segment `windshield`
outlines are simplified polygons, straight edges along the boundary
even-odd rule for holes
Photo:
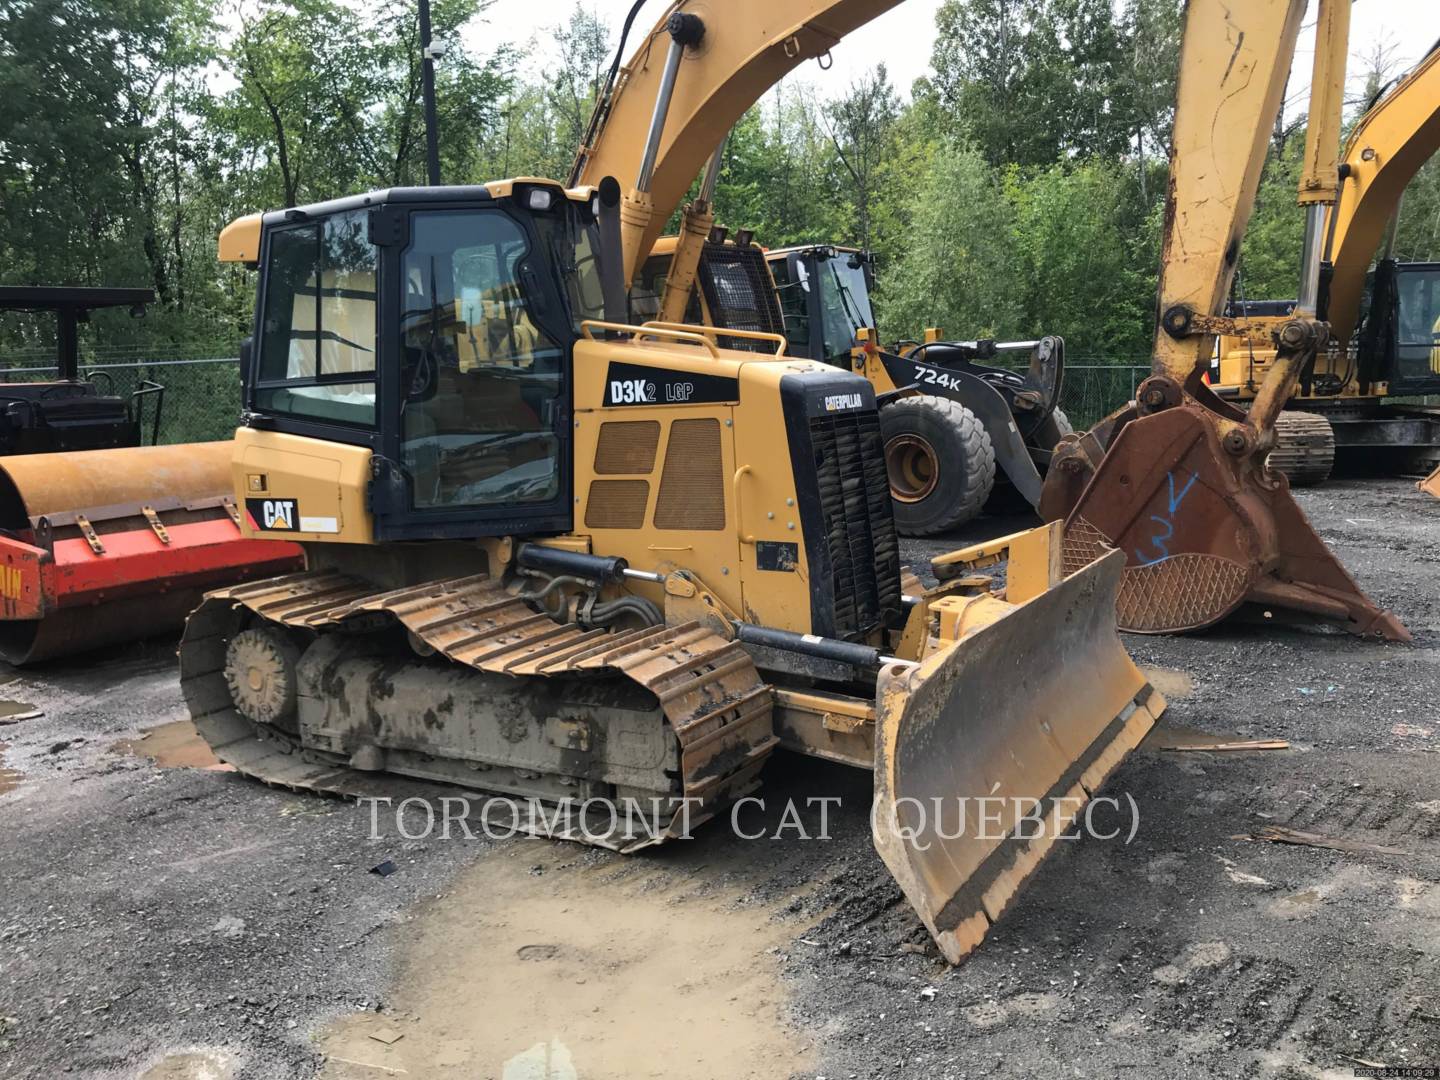
[[[1440,373],[1440,268],[1401,267],[1398,274],[1398,365],[1400,378],[1423,378]]]
[[[574,327],[577,333],[582,320],[604,320],[604,301],[599,254],[599,230],[586,208],[566,200],[567,205],[561,213],[536,214],[533,220],[544,244],[549,248],[548,254],[562,280]]]
[[[401,383],[402,453],[415,509],[496,506],[553,500],[560,490],[559,446],[554,427],[564,395],[564,348],[545,316],[548,290],[541,287],[534,266],[555,257],[555,252],[539,252],[520,221],[500,208],[420,211],[411,215],[409,242],[402,254]],[[563,230],[537,229],[541,245],[563,243]]]

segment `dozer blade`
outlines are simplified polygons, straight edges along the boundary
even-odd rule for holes
[[[1436,498],[1440,498],[1440,468],[1438,468],[1424,479],[1416,484],[1417,489],[1428,494]]]
[[[1334,623],[1353,633],[1408,641],[1411,635],[1395,617],[1372,603],[1314,530],[1292,496],[1285,476],[1263,466],[1263,455],[1231,454],[1223,447],[1213,415],[1189,397],[1182,405],[1130,421],[1120,430],[1065,522],[1065,569],[1086,564],[1113,546],[1124,552],[1126,564],[1118,596],[1117,624],[1124,630],[1142,633],[1173,633],[1210,627],[1247,602]]]
[[[880,855],[951,964],[974,949],[1094,793],[1149,730],[1165,705],[1122,648],[1113,617],[1124,557],[1113,551],[916,668],[893,666],[881,672],[878,693],[873,840]]]

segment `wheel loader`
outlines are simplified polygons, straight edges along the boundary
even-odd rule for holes
[[[618,183],[573,188],[522,178],[472,187],[393,189],[241,219],[222,235],[221,255],[258,266],[257,324],[244,371],[245,410],[231,465],[246,534],[301,542],[306,571],[216,591],[189,617],[179,653],[183,690],[196,726],[222,760],[266,782],[355,796],[475,790],[568,812],[561,835],[629,852],[685,833],[786,765],[780,748],[874,770],[877,848],[951,962],[972,949],[1088,798],[1146,733],[1164,704],[1127,656],[1112,625],[1119,553],[1062,576],[1058,528],[1044,527],[935,560],[936,587],[904,592],[874,393],[864,377],[786,354],[783,337],[734,331],[764,351],[722,349],[714,328],[625,324]],[[981,798],[1003,816],[988,831],[956,828],[957,813]],[[1005,559],[1004,589],[982,571]]]

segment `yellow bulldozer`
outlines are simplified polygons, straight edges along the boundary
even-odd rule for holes
[[[533,829],[630,852],[684,833],[757,785],[780,749],[874,770],[876,847],[950,961],[972,949],[1095,791],[1148,732],[1165,704],[1124,652],[1113,623],[1119,552],[1064,574],[1058,526],[1043,527],[936,558],[931,589],[902,571],[874,391],[864,376],[788,354],[781,335],[728,330],[750,348],[722,348],[716,328],[631,320],[626,286],[641,256],[635,194],[608,177],[575,185],[525,177],[477,186],[391,189],[239,219],[221,234],[220,256],[258,269],[256,332],[243,352],[244,424],[236,433],[232,471],[247,536],[300,542],[306,571],[211,593],[189,619],[180,650],[181,682],[196,726],[224,762],[268,782],[352,796],[483,790],[541,810],[520,816]],[[706,80],[673,77],[687,55],[725,66],[725,51],[755,49],[753,20],[673,9],[631,61],[631,93],[660,42],[676,104]],[[826,41],[806,28],[827,13],[857,25],[889,4],[785,4],[809,15],[765,32],[769,81]],[[657,97],[636,176],[659,181],[679,167],[663,137],[668,94]],[[757,79],[745,95],[728,88],[719,121],[727,130],[769,82]],[[1004,561],[1004,586],[983,571]]]
[[[236,433],[233,471],[249,534],[298,540],[306,547],[307,571],[212,593],[189,620],[179,654],[184,691],[197,727],[222,759],[268,782],[354,795],[394,792],[388,773],[559,806],[608,807],[599,821],[582,816],[558,833],[627,851],[679,834],[753,788],[777,747],[876,770],[876,845],[951,960],[970,949],[1094,790],[1146,733],[1164,704],[1123,651],[1113,624],[1118,552],[1062,577],[1058,528],[1042,528],[936,560],[937,587],[905,594],[872,390],[865,378],[784,354],[784,339],[766,336],[767,353],[722,350],[703,329],[623,323],[617,184],[568,189],[547,180],[514,180],[473,187],[395,189],[249,218],[226,230],[221,254],[259,262],[258,328],[245,370],[246,425]],[[1006,816],[991,835],[955,834],[953,813],[982,796]],[[1017,821],[1043,805],[1045,824],[1017,841]],[[1004,591],[979,571],[1008,554]],[[312,340],[346,343],[314,355]],[[924,813],[944,803],[947,825]]]
[[[788,354],[781,335],[631,318],[627,287],[715,142],[774,80],[892,5],[887,2],[767,0],[763,14],[676,2],[605,91],[588,141],[570,184],[526,177],[474,186],[390,189],[248,217],[221,234],[221,257],[259,269],[255,336],[243,359],[244,413],[231,467],[247,535],[301,542],[306,571],[213,592],[189,619],[179,655],[183,690],[196,726],[224,762],[270,783],[356,796],[484,790],[543,809],[526,820],[536,831],[633,851],[684,833],[784,765],[783,749],[874,771],[874,845],[947,958],[955,962],[976,946],[1082,807],[1150,728],[1165,705],[1121,647],[1115,620],[1132,553],[1077,534],[1077,518],[935,557],[930,589],[902,571],[874,388],[863,375]],[[1176,133],[1223,132],[1205,158],[1247,171],[1275,116],[1304,1],[1190,2]],[[1264,475],[1223,473],[1227,461],[1252,466],[1263,443],[1216,437],[1196,405],[1171,410],[1186,425],[1167,446],[1156,424],[1136,418],[1094,472],[1081,512],[1108,525],[1089,497],[1119,482],[1140,514],[1184,466],[1185,536],[1201,530],[1195,510],[1243,540],[1216,502],[1232,489],[1285,536],[1308,527],[1281,484],[1258,507],[1251,493]],[[1204,312],[1224,298],[1226,247],[1196,233],[1187,285],[1208,273]],[[1163,440],[1152,462],[1116,467],[1130,431]],[[1242,231],[1250,203],[1238,199],[1220,224]],[[1185,567],[1203,585],[1217,568],[1203,560]],[[1241,561],[1242,583],[1275,565]],[[1004,561],[1004,586],[984,572]],[[1198,343],[1176,350],[1198,364]]]

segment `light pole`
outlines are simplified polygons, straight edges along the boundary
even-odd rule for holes
[[[422,93],[426,136],[427,182],[430,186],[438,186],[440,182],[440,172],[435,92],[434,61],[445,53],[444,45],[432,45],[430,10],[430,0],[419,0],[419,26],[422,54]]]

